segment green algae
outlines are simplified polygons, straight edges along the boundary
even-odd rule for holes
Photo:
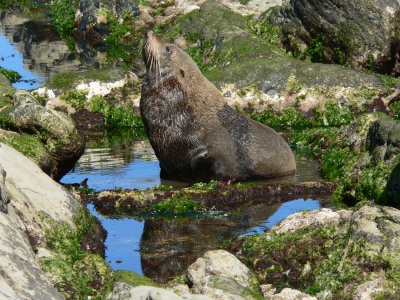
[[[123,79],[125,74],[121,69],[115,68],[111,68],[106,70],[97,70],[95,69],[78,72],[68,72],[55,74],[51,79],[46,85],[49,89],[60,89],[64,91],[75,89],[78,84],[84,82],[98,81],[105,82],[114,82]]]
[[[96,94],[89,99],[87,99],[87,92],[75,90],[70,90],[60,98],[71,104],[71,107],[87,109],[93,112],[98,112],[104,116],[105,124],[108,130],[116,130],[126,128],[143,128],[142,118],[136,114],[132,107],[131,103],[122,103],[118,105],[113,104],[108,98]]]
[[[0,66],[0,74],[2,74],[12,83],[14,83],[18,81],[21,77],[21,76],[18,72],[11,70],[6,69]]]
[[[75,223],[76,229],[67,224],[61,224],[48,220],[52,224],[51,229],[46,229],[46,236],[47,246],[52,252],[52,256],[40,260],[43,268],[51,277],[54,282],[57,289],[68,299],[86,299],[90,296],[95,296],[101,293],[101,289],[105,282],[113,273],[113,271],[100,254],[92,253],[87,249],[85,244],[87,238],[92,239],[94,235],[101,239],[102,232],[95,223],[95,218],[89,213],[82,210],[78,213]]]
[[[8,79],[4,76],[0,74],[0,108],[2,108],[11,105],[12,103],[13,96],[15,92],[15,88],[12,87]]]
[[[399,292],[399,266],[400,256],[396,253],[380,246],[367,243],[363,237],[355,237],[348,220],[339,226],[326,225],[322,226],[301,228],[291,232],[277,234],[273,232],[241,238],[242,250],[237,254],[241,260],[245,262],[247,266],[254,270],[262,283],[271,283],[275,286],[288,285],[312,295],[323,294],[329,299],[349,299],[359,285],[365,282],[381,278],[383,273],[387,283],[387,287],[382,295],[393,295]],[[384,217],[380,222],[392,222]]]
[[[171,197],[161,202],[144,209],[140,214],[141,217],[146,218],[156,218],[161,217],[169,219],[193,217],[199,217],[204,216],[204,212],[200,211],[204,208],[201,205],[184,197]]]
[[[108,294],[112,292],[115,283],[120,282],[125,283],[133,287],[140,286],[148,286],[159,287],[153,280],[147,277],[139,275],[133,272],[124,270],[116,270],[113,274],[106,282],[102,289],[102,294],[93,298],[94,300],[98,300],[105,299],[108,295]]]
[[[48,151],[44,145],[38,137],[34,135],[21,135],[14,133],[9,133],[5,132],[7,133],[0,134],[0,142],[8,145],[12,147],[26,156],[32,159],[36,164],[40,165],[40,162],[45,159],[48,159],[50,155]]]

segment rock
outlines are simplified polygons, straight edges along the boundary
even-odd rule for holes
[[[5,183],[6,173],[3,167],[0,167],[0,212],[5,213],[9,212],[7,206],[9,202],[9,198],[8,193],[6,189]]]
[[[153,287],[147,286],[143,286],[133,287],[125,283],[118,282],[115,285],[112,293],[107,296],[106,300],[117,300],[121,299],[134,300],[139,300],[143,299],[152,300],[182,300],[182,298],[172,292],[164,289]]]
[[[2,74],[0,74],[0,108],[6,103],[11,101],[14,93],[15,92],[15,88],[13,88],[11,84],[7,78]]]
[[[400,200],[400,184],[399,186],[400,178],[400,163],[398,163],[393,169],[393,170],[388,179],[387,182],[386,186],[387,198],[390,199],[390,203],[396,204],[400,203],[399,198]]]
[[[0,234],[1,238],[0,249],[0,298],[3,299],[64,299],[50,283],[49,279],[41,269],[29,242],[28,237],[24,234],[23,229],[20,224],[7,214],[0,213]]]
[[[33,158],[44,171],[54,179],[58,180],[71,170],[83,153],[85,148],[85,140],[76,131],[74,123],[70,117],[62,112],[47,109],[38,103],[38,102],[29,92],[22,90],[17,90],[14,95],[14,107],[8,108],[4,115],[4,122],[8,128],[28,134],[28,137],[24,136],[6,135],[1,138],[2,141],[15,147],[29,156]],[[31,143],[26,142],[27,138]]]
[[[247,106],[263,109],[273,107],[278,109],[297,105],[304,106],[306,102],[317,100],[313,105],[305,109],[310,110],[321,103],[330,97],[339,99],[343,103],[365,103],[365,97],[349,97],[363,85],[370,87],[379,88],[383,87],[381,80],[378,76],[356,71],[342,66],[313,63],[297,60],[283,53],[278,47],[274,47],[260,39],[256,39],[247,31],[247,21],[244,17],[217,1],[207,1],[201,7],[179,18],[167,30],[166,35],[173,35],[177,30],[180,36],[186,37],[188,47],[199,47],[202,55],[200,59],[205,69],[203,74],[221,90],[231,106],[243,108]],[[319,88],[330,91],[333,95],[324,97],[321,93],[317,92],[309,96],[310,88]],[[305,101],[301,101],[304,97],[300,92],[307,93]],[[284,92],[295,94],[294,96],[283,94]]]
[[[323,209],[312,211],[295,213],[289,216],[281,222],[270,230],[278,234],[287,233],[293,232],[302,228],[313,226],[324,226],[329,225],[338,226],[349,219],[351,215],[351,212],[347,210],[332,211],[331,209],[323,208]]]
[[[265,298],[265,299],[270,300],[317,300],[317,298],[301,292],[297,290],[290,288],[284,288],[281,292]]]
[[[352,238],[355,239],[362,238],[365,243],[365,251],[373,251],[375,255],[386,250],[392,252],[400,254],[400,238],[399,234],[400,230],[400,211],[397,209],[389,207],[375,207],[365,206],[354,213],[351,220],[352,234]]]
[[[255,299],[256,295],[259,295],[258,284],[258,280],[247,267],[240,262],[237,258],[228,252],[223,250],[207,251],[202,258],[200,258],[188,268],[188,278],[192,285],[192,293],[197,294],[203,294],[208,296],[213,299],[231,299],[232,296],[236,299]]]
[[[313,61],[322,62],[349,63],[354,69],[363,69],[368,68],[380,72],[398,74],[400,70],[397,65],[396,58],[399,54],[399,39],[395,32],[399,25],[398,17],[400,8],[398,1],[392,0],[381,0],[365,1],[361,0],[341,1],[339,6],[337,1],[302,0],[300,1],[286,1],[283,5],[278,16],[272,18],[276,24],[282,27],[283,33],[287,39],[287,48],[293,52],[307,53]]]
[[[102,228],[79,201],[67,190],[53,180],[47,175],[32,161],[14,149],[0,142],[0,182],[1,208],[7,203],[7,210],[2,209],[0,213],[0,285],[5,287],[0,292],[0,300],[5,293],[9,299],[71,299],[83,299],[85,295],[96,295],[104,284],[107,278],[113,274],[112,270],[104,260],[104,246],[105,234]],[[59,292],[53,287],[56,286]]]
[[[371,126],[368,133],[367,140],[367,148],[372,155],[371,160],[375,163],[382,161],[388,164],[400,153],[400,122],[390,119],[377,119]]]
[[[65,189],[55,182],[39,169],[35,163],[14,149],[4,144],[0,144],[0,161],[5,173],[5,189],[9,200],[8,208],[11,205],[18,214],[24,217],[24,222],[34,222],[40,225],[42,229],[46,229],[45,221],[38,217],[39,212],[40,213],[59,223],[65,223],[74,226],[73,220],[77,215],[77,210],[82,207],[73,196]]]
[[[257,278],[240,261],[227,251],[223,250],[218,250],[214,251],[209,251],[189,267],[187,276],[192,286],[191,290],[187,285],[174,285],[165,290],[159,288],[148,286],[140,286],[134,287],[126,283],[118,282],[114,285],[113,292],[108,295],[106,299],[110,300],[117,299],[152,299],[201,300],[256,299],[260,299],[260,292]]]
[[[374,114],[363,114],[351,123],[343,130],[339,134],[336,140],[341,142],[345,140],[349,142],[351,149],[357,151],[355,152],[360,153],[366,149],[368,142],[367,140],[370,139],[369,135],[370,128],[379,117],[378,115]]]
[[[378,278],[378,279],[370,281],[368,281],[364,283],[359,286],[358,287],[355,294],[353,298],[353,300],[371,300],[376,299],[376,296],[380,294],[378,293],[384,292],[387,287],[387,283],[385,279],[383,278]]]
[[[65,299],[54,287],[49,278],[42,270],[37,257],[32,247],[40,243],[44,244],[44,232],[52,226],[50,221],[65,224],[75,227],[74,222],[77,212],[81,207],[80,203],[63,188],[51,179],[32,161],[11,147],[0,143],[0,235],[1,239],[0,248],[0,299]]]
[[[258,235],[242,238],[242,249],[236,253],[258,276],[262,284],[263,293],[266,299],[334,299],[339,292],[342,299],[374,299],[377,295],[390,297],[398,294],[399,278],[390,274],[398,274],[400,254],[399,246],[400,240],[400,210],[386,206],[364,206],[355,211],[338,211],[340,218],[327,218],[326,224],[320,219],[314,222],[315,216],[328,214],[326,210],[304,213],[300,222],[294,223],[289,231],[279,231],[278,228],[288,228],[287,224],[281,224],[262,235]],[[314,290],[316,298],[299,293],[305,289]],[[297,291],[285,288],[280,292],[276,287],[288,284]],[[281,223],[289,222],[295,216],[289,216],[288,220]],[[341,220],[332,223],[332,219]],[[305,228],[303,224],[311,224]],[[297,271],[307,269],[307,272]]]
[[[141,286],[133,287],[127,283],[117,282],[114,286],[112,293],[109,294],[106,299],[109,300],[117,300],[121,299],[132,300],[144,300],[142,299],[151,300],[213,300],[213,298],[210,298],[204,295],[201,295],[186,293],[184,295],[180,296],[173,292],[168,290],[150,286]],[[186,286],[187,291],[189,291],[188,287]]]

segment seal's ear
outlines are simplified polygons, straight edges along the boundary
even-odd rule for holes
[[[185,71],[181,69],[180,68],[180,72],[183,78],[185,77]]]

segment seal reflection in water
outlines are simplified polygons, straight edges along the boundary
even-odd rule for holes
[[[295,173],[296,167],[294,156],[290,148],[283,138],[272,129],[264,125],[239,114],[235,110],[228,106],[219,90],[205,78],[191,57],[175,45],[166,42],[161,39],[152,31],[147,31],[144,37],[143,54],[146,66],[146,75],[143,83],[141,96],[140,109],[148,138],[160,163],[161,171],[161,177],[179,180],[192,183],[201,181],[206,182],[212,179],[219,180],[244,180],[281,177]]]

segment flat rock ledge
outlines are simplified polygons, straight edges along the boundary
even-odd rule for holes
[[[206,207],[224,211],[230,211],[233,206],[262,203],[269,204],[282,203],[293,198],[295,196],[302,198],[314,195],[331,195],[335,189],[335,185],[330,182],[288,182],[284,183],[279,183],[248,185],[242,185],[241,183],[229,185],[222,183],[216,189],[197,189],[189,187],[188,188],[164,190],[148,190],[144,191],[138,190],[105,190],[97,194],[88,196],[82,195],[86,202],[93,203],[98,212],[105,215],[120,214],[134,214],[139,212],[145,208],[159,203],[169,198],[176,197],[185,197]]]

